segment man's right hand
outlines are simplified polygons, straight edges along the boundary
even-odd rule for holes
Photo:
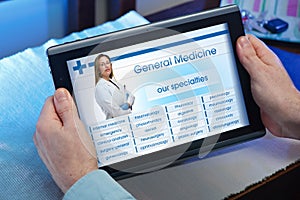
[[[237,53],[241,63],[251,76],[251,88],[254,99],[260,108],[262,120],[266,128],[270,130],[271,133],[277,136],[284,137],[295,138],[300,139],[300,93],[295,87],[286,71],[278,57],[261,41],[252,35],[245,36],[242,36],[238,39],[236,47]]]

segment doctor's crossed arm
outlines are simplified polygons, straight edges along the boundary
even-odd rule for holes
[[[96,101],[97,103],[102,109],[108,118],[116,117],[119,116],[129,114],[131,113],[131,110],[129,109],[129,104],[128,104],[122,99],[124,99],[121,95],[121,99],[118,94],[114,95],[115,88],[111,89],[113,87],[107,84],[110,84],[108,83],[104,80],[99,80],[99,81],[96,87],[95,94]],[[122,107],[123,105],[128,106],[127,110]]]

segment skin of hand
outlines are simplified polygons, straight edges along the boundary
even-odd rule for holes
[[[78,117],[77,110],[72,97],[67,90],[61,88],[56,91],[55,94],[47,99],[40,114],[36,127],[36,131],[33,137],[33,139],[39,154],[42,160],[50,172],[54,180],[64,193],[78,180],[85,175],[90,172],[98,169],[95,148],[92,141],[83,124]]]
[[[300,139],[300,93],[295,87],[278,57],[260,40],[252,35],[247,35],[245,36],[241,36],[237,41],[236,50],[241,63],[250,75],[251,81],[251,88],[254,99],[260,108],[262,121],[267,129],[276,136]]]

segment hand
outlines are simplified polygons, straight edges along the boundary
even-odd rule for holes
[[[260,108],[262,120],[266,128],[270,130],[270,132],[277,136],[295,138],[300,139],[300,94],[293,84],[290,78],[278,57],[263,43],[258,39],[251,35],[239,37],[236,47],[238,56],[242,64],[251,76],[251,88],[254,99]]]
[[[68,91],[64,89],[58,89],[53,96],[47,99],[42,110],[36,126],[36,131],[33,138],[39,154],[44,163],[50,172],[54,180],[64,193],[79,179],[86,174],[94,170],[98,169],[95,148],[91,139],[84,127],[78,116],[76,107]]]
[[[131,106],[127,103],[125,103],[120,106],[123,110],[128,110],[130,107]]]

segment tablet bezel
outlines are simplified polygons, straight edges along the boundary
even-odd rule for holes
[[[191,143],[188,148],[184,145],[180,145],[156,152],[145,155],[108,166],[102,167],[114,177],[118,179],[134,175],[133,173],[129,173],[124,170],[115,170],[118,169],[129,169],[143,173],[144,169],[154,168],[165,163],[173,162],[174,157],[176,161],[199,154],[199,148],[210,150],[263,136],[265,134],[265,130],[261,121],[259,109],[255,103],[252,96],[250,86],[250,79],[248,74],[242,66],[237,57],[235,49],[236,42],[239,36],[245,35],[238,6],[232,5],[223,7],[173,19],[145,25],[102,35],[63,44],[51,47],[47,50],[48,57],[55,88],[66,88],[72,95],[73,89],[66,61],[86,56],[100,43],[103,43],[103,51],[100,47],[99,52],[127,46],[160,38],[167,36],[176,32],[185,32],[195,30],[220,24],[227,23],[233,49],[238,72],[244,97],[245,103],[250,125],[218,135],[218,139],[217,143],[205,144],[205,148],[203,148],[203,139],[198,140]],[[171,29],[176,31],[163,31]],[[183,155],[182,151],[186,152]]]

